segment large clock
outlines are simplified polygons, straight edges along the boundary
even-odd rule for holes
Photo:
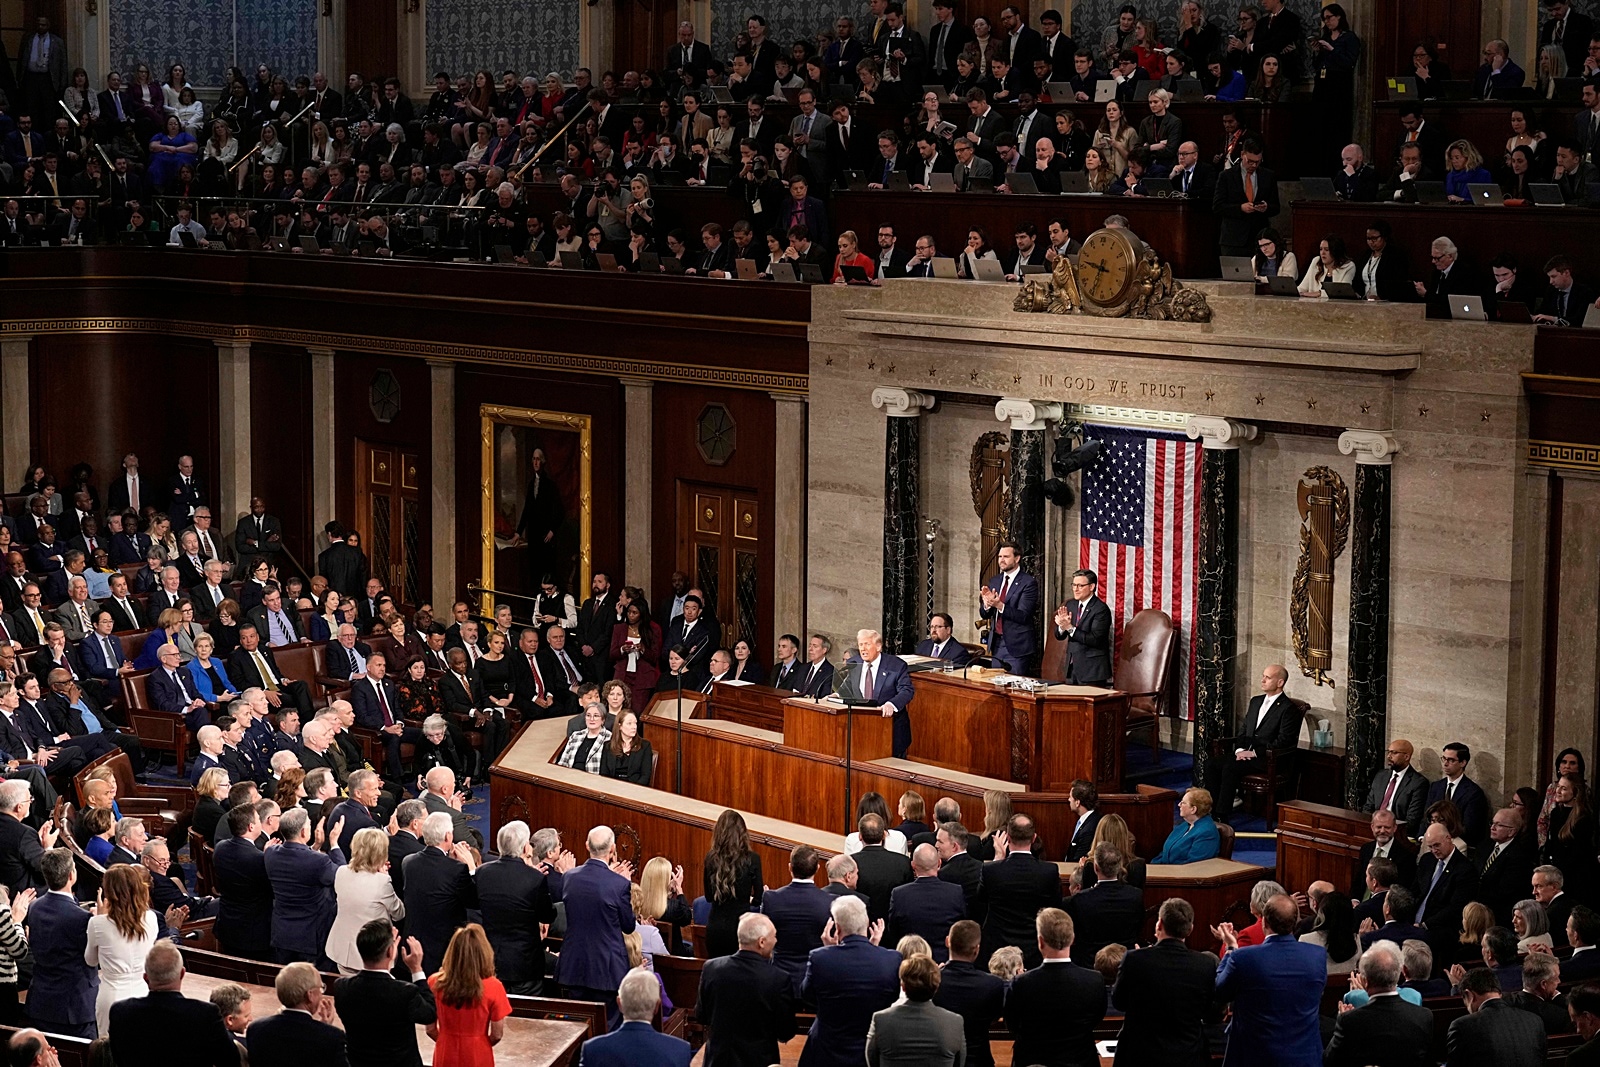
[[[1135,296],[1137,269],[1142,253],[1142,244],[1125,229],[1105,228],[1095,232],[1083,242],[1078,262],[1077,276],[1085,313],[1104,316],[1120,316],[1126,314]]]

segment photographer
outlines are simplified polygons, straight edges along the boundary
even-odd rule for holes
[[[743,216],[759,232],[770,230],[777,224],[785,190],[782,184],[771,175],[765,158],[760,155],[756,142],[747,138],[739,144],[740,166],[729,184],[730,194],[745,203]]]

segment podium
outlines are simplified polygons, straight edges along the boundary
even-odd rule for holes
[[[875,709],[853,709],[839,704],[800,697],[783,700],[783,735],[785,745],[841,759],[847,757],[847,738],[850,743],[848,756],[854,762],[884,759],[892,755],[892,720]]]
[[[1276,873],[1281,884],[1303,886],[1317,880],[1326,880],[1343,892],[1354,884],[1358,874],[1356,867],[1361,847],[1372,840],[1369,814],[1302,800],[1281,802],[1278,807]]]

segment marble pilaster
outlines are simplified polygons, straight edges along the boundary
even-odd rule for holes
[[[337,500],[336,411],[334,349],[308,346],[310,357],[310,393],[312,437],[312,479],[313,525],[319,532],[326,523],[337,519]]]
[[[921,411],[932,408],[935,400],[926,394],[899,388],[874,388],[871,402],[888,416],[885,437],[882,597],[883,601],[881,630],[886,649],[897,653],[913,649],[922,632],[918,594],[921,587],[920,558],[920,451]]]
[[[431,457],[432,595],[434,605],[450,605],[461,595],[457,582],[457,530],[456,365],[453,361],[429,360],[432,407],[431,436]]]
[[[1185,429],[1190,439],[1202,439],[1203,449],[1196,623],[1194,780],[1199,784],[1208,781],[1211,740],[1230,735],[1235,694],[1234,670],[1237,653],[1240,444],[1256,437],[1256,426],[1219,418],[1191,416]]]
[[[619,587],[627,582],[644,582],[652,579],[652,493],[653,383],[647,379],[622,378],[621,382],[624,396],[626,430],[624,441],[624,484],[625,512],[631,519],[624,526],[624,556],[622,573],[611,575],[612,584]]]
[[[238,517],[248,512],[252,480],[251,457],[250,343],[246,342],[216,341],[219,364],[218,370],[220,470],[218,480],[219,516],[218,527],[228,530]]]
[[[33,462],[31,439],[30,369],[29,364],[30,336],[7,337],[0,344],[0,396],[12,398],[6,406],[4,424],[0,431],[0,471],[22,471]]]
[[[1387,718],[1390,599],[1389,584],[1392,456],[1400,450],[1393,436],[1385,431],[1349,430],[1337,440],[1340,453],[1355,456],[1357,464],[1350,537],[1350,604],[1346,701],[1346,806],[1359,810],[1365,797],[1367,785],[1383,764],[1387,742]]]
[[[1045,521],[1045,502],[1043,494],[1045,475],[1048,421],[1061,419],[1063,406],[1059,403],[1006,398],[996,402],[995,413],[997,420],[1009,422],[1012,465],[1007,520],[1007,528],[1018,549],[1023,571],[1037,576],[1044,574]]]
[[[805,455],[807,447],[807,402],[804,396],[785,393],[773,393],[775,420],[775,485],[773,513],[777,518],[774,524],[774,579],[771,606],[774,634],[798,632],[805,608],[806,474],[803,465],[787,461],[792,457]]]

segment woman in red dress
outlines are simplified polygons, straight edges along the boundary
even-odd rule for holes
[[[494,1067],[493,1048],[504,1036],[504,1021],[512,1011],[503,985],[494,975],[493,952],[482,926],[473,922],[454,932],[439,971],[427,979],[437,1001],[438,1019],[426,1029],[435,1044],[432,1062],[435,1067]]]

